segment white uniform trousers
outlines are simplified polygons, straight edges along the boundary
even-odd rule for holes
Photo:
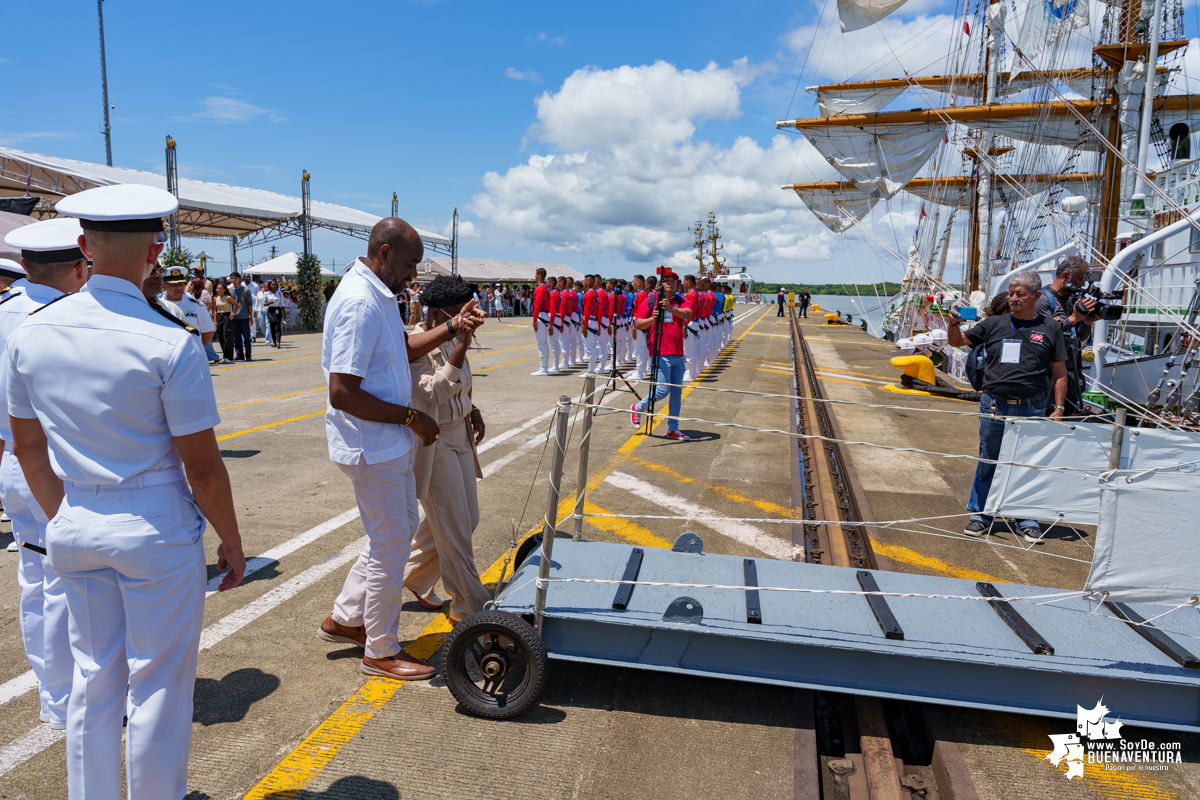
[[[695,380],[700,370],[698,360],[700,357],[700,331],[689,328],[683,343],[686,363],[684,382],[689,382]]]
[[[607,373],[609,362],[612,356],[612,348],[613,336],[609,331],[609,323],[607,317],[601,317],[600,346],[600,356],[599,373]]]
[[[353,627],[365,626],[367,639],[365,651],[367,656],[379,659],[390,657],[400,651],[398,632],[402,602],[402,574],[409,557],[414,536],[419,523],[419,512],[412,463],[414,452],[410,452],[396,459],[371,465],[362,460],[356,465],[339,464],[340,469],[351,477],[361,518],[369,540],[352,567],[335,602],[332,618],[340,624]]]
[[[548,371],[549,364],[550,348],[548,330],[548,324],[539,318],[535,335],[540,362],[540,369],[543,371]]]
[[[573,315],[575,351],[575,359],[576,364],[582,364],[586,361],[588,356],[585,349],[582,334],[582,324],[580,315],[577,313]]]
[[[412,551],[404,572],[404,585],[424,598],[440,579],[451,599],[450,613],[455,621],[482,610],[490,595],[482,585],[473,554],[472,535],[479,522],[475,462],[469,439],[471,428],[463,420],[454,424],[441,426],[439,440],[435,442],[428,496],[420,501],[426,515],[418,527]]]
[[[183,797],[187,792],[188,759],[193,726],[193,696],[205,599],[206,562],[202,540],[205,523],[183,481],[142,488],[112,488],[67,484],[65,500],[47,527],[48,560],[63,582],[70,614],[70,641],[76,666],[67,715],[66,748],[69,799],[74,800],[118,800],[121,793],[122,718],[129,717],[124,733],[128,800],[157,800]]]
[[[634,348],[636,359],[636,376],[641,379],[647,378],[650,370],[650,360],[647,331],[637,331],[634,343]]]
[[[548,336],[551,350],[549,372],[557,372],[560,366],[562,355],[563,332],[554,325],[552,333]]]
[[[588,334],[583,340],[585,350],[588,362],[588,371],[594,374],[598,374],[600,370],[600,366],[602,347],[602,337],[596,329],[589,329]]]
[[[63,581],[47,564],[47,557],[22,545],[26,543],[45,549],[45,531],[48,520],[29,489],[18,461],[11,451],[11,445],[6,445],[0,464],[0,497],[11,520],[14,538],[19,545],[18,582],[21,594],[19,620],[27,659],[37,679],[40,699],[40,715],[43,721],[65,722],[75,662],[70,651],[67,601]]]

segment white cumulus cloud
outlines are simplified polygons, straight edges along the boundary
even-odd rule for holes
[[[459,219],[458,236],[461,239],[474,239],[481,238],[482,234],[476,225],[470,220]],[[453,222],[451,219],[441,230],[442,235],[448,237],[452,236],[453,232]]]
[[[537,118],[528,137],[543,150],[504,172],[488,172],[483,179],[484,190],[472,199],[473,212],[507,232],[565,253],[615,254],[633,263],[668,263],[684,269],[695,265],[690,226],[711,210],[718,214],[728,259],[740,254],[742,266],[769,265],[774,270],[789,262],[826,260],[836,239],[803,208],[794,194],[780,190],[797,160],[797,151],[782,133],[775,135],[765,146],[744,135],[725,146],[696,137],[698,126],[709,120],[732,120],[741,114],[740,89],[754,74],[744,61],[725,68],[712,64],[701,70],[680,69],[665,62],[604,70],[586,67],[569,76],[557,91],[544,93],[536,100]],[[813,169],[827,171],[825,163],[813,163]]]

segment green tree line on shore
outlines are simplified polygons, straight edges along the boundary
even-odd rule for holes
[[[777,284],[760,283],[756,289],[761,293],[776,293],[781,285],[788,292],[807,291],[812,295],[872,296],[877,294],[881,297],[886,297],[898,293],[901,289],[901,284],[897,282],[888,282],[881,284],[793,284],[789,283]]]

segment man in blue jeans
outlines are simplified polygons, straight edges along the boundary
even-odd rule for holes
[[[691,304],[677,293],[679,277],[668,269],[661,276],[659,293],[647,295],[635,312],[637,330],[646,332],[650,353],[658,353],[658,382],[653,391],[655,402],[669,396],[668,438],[680,441],[688,441],[689,437],[678,430],[678,417],[680,413],[682,386],[686,365],[683,346],[686,325],[692,314]],[[651,398],[649,394],[631,407],[631,422],[634,427],[640,427],[642,415],[648,407]],[[660,344],[654,325],[660,314],[664,314]]]
[[[235,352],[235,360],[251,361],[251,338],[250,317],[253,306],[253,297],[248,288],[242,285],[241,276],[237,273],[232,273],[230,277],[232,282],[230,293],[231,297],[238,305],[238,309],[229,322],[233,330],[232,335]]]
[[[953,346],[970,348],[984,343],[987,355],[980,404],[980,441],[979,458],[994,461],[998,458],[1005,427],[1004,417],[1045,417],[1059,420],[1063,416],[1067,387],[1066,350],[1062,326],[1053,320],[1035,313],[1035,303],[1040,296],[1041,280],[1035,273],[1023,272],[1012,274],[1008,291],[1009,313],[989,317],[963,333],[957,323],[961,319],[955,308],[950,313],[953,323],[948,328],[948,341]],[[963,532],[979,538],[991,529],[993,518],[983,514],[996,465],[981,461],[977,467],[968,509],[973,514]],[[1034,544],[1043,542],[1037,520],[1018,520],[1018,529],[1026,542]],[[1051,413],[1046,414],[1050,390],[1055,398]]]

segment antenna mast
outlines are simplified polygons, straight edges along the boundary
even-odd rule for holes
[[[166,174],[167,190],[178,199],[179,195],[176,153],[176,141],[168,134],[166,140]],[[179,238],[178,211],[169,217],[169,243],[171,248],[178,248],[180,244]]]
[[[451,249],[451,265],[452,275],[457,275],[458,247],[457,248],[458,222],[458,217],[457,208],[455,208],[453,213],[452,226]]]
[[[113,165],[111,142],[110,110],[107,86],[105,49],[103,22],[102,0],[98,0],[98,11],[100,46],[100,56],[102,80],[102,94],[104,110],[104,126],[102,132],[105,138],[106,146],[106,162],[109,167]]]
[[[720,238],[715,212],[710,212],[708,219],[708,229],[709,233],[707,238],[711,246],[710,256],[712,264],[712,274],[716,275],[721,273],[721,262],[719,258],[719,251],[723,249],[723,245],[717,243]],[[704,271],[702,266],[700,276],[704,277]]]
[[[699,263],[699,275],[703,276],[705,272],[705,255],[704,251],[705,243],[704,230],[702,221],[697,220],[693,232],[695,235],[694,245],[697,249],[697,255],[695,256]]]

